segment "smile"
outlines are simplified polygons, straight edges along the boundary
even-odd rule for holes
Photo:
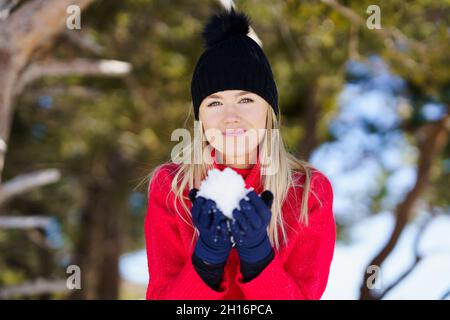
[[[225,136],[239,136],[245,134],[246,130],[242,128],[237,128],[233,129],[227,129],[221,133]]]

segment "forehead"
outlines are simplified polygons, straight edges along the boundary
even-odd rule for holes
[[[232,97],[236,97],[248,94],[252,94],[252,92],[245,91],[241,90],[225,90],[223,91],[219,91],[212,94],[206,97],[207,98],[217,98]]]

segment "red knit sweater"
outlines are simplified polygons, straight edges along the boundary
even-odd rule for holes
[[[307,227],[298,222],[303,188],[299,187],[291,187],[282,206],[282,212],[288,239],[288,245],[282,245],[279,251],[275,250],[275,257],[257,277],[244,284],[240,270],[240,261],[236,249],[232,248],[220,287],[220,291],[213,290],[202,280],[195,270],[191,259],[197,236],[193,240],[194,228],[183,220],[191,222],[190,214],[184,212],[181,205],[177,200],[177,207],[183,218],[175,210],[173,193],[169,188],[178,165],[170,163],[158,167],[150,183],[148,206],[145,222],[145,232],[149,274],[149,280],[146,297],[148,299],[224,300],[233,299],[275,300],[280,299],[320,299],[326,287],[335,244],[335,224],[332,209],[333,195],[332,186],[324,174],[317,170],[313,171],[310,193],[308,203],[309,223]],[[263,191],[260,176],[260,167],[258,162],[250,169],[233,169],[242,175],[248,187],[252,186],[258,194]],[[304,182],[304,176],[296,174],[295,179],[299,179],[300,184]],[[225,166],[214,162],[214,166],[222,170]],[[191,202],[186,198],[187,207],[191,208]],[[187,198],[189,190],[185,190],[184,194]]]

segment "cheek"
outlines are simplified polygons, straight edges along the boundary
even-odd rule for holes
[[[260,144],[264,138],[265,134],[267,117],[268,107],[270,108],[270,106],[266,106],[263,102],[256,106],[252,106],[252,108],[246,109],[241,113],[243,120],[248,124],[251,129],[246,133],[246,148],[250,151],[256,148],[258,144]],[[242,142],[243,138],[238,144],[238,148],[239,147],[245,144]]]
[[[219,129],[219,121],[217,116],[212,114],[209,112],[204,112],[200,114],[200,119],[202,123],[203,130],[206,140],[216,148],[218,147],[216,143],[220,143],[221,138],[222,140],[222,135]]]
[[[199,118],[202,123],[202,125],[205,130],[213,128],[217,128],[219,123],[219,119],[218,115],[213,112],[206,110],[204,110],[200,109],[199,116]]]
[[[247,123],[253,128],[258,129],[262,129],[266,128],[267,111],[267,107],[263,105],[261,105],[254,108],[252,108],[245,111],[245,116],[244,116]]]
[[[267,108],[263,107],[262,110],[258,110],[258,112],[255,112],[253,116],[253,121],[252,126],[256,129],[257,133],[255,139],[257,144],[261,143],[264,137],[266,129],[267,115]]]

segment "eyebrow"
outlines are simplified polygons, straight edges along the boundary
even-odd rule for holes
[[[236,97],[244,95],[251,93],[247,91],[242,91],[238,93],[234,96]],[[215,98],[221,99],[222,97],[222,96],[214,94],[207,97],[208,98],[212,99]]]

